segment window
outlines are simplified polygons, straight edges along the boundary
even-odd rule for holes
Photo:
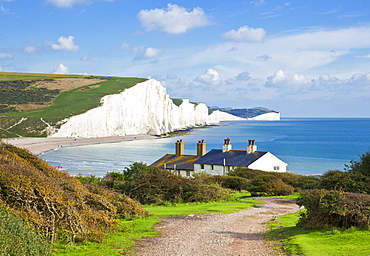
[[[211,170],[214,170],[214,165],[211,165]]]
[[[201,169],[204,169],[204,164],[201,164]]]
[[[280,166],[274,166],[274,170],[276,171],[280,170]]]
[[[189,177],[190,177],[190,171],[188,169],[186,172],[186,176]]]
[[[181,171],[179,169],[178,171],[178,175],[181,175]]]

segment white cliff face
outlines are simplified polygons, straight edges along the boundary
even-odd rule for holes
[[[218,123],[221,121],[234,121],[247,120],[244,118],[239,117],[228,113],[217,110],[215,111],[214,111],[210,114],[208,119],[209,121],[209,123]]]
[[[71,136],[90,137],[117,136],[144,134],[158,135],[168,133],[182,128],[205,125],[211,123],[217,123],[221,121],[240,119],[232,115],[221,112],[216,114],[208,115],[208,108],[204,103],[194,104],[190,103],[189,100],[184,100],[180,106],[175,105],[166,93],[166,89],[156,80],[151,79],[124,90],[121,94],[108,95],[102,98],[102,105],[79,115],[71,117],[66,123],[62,125],[58,131],[51,136],[56,137],[67,137]]]
[[[248,118],[247,120],[258,120],[275,121],[280,120],[280,113],[270,112],[271,113],[267,113],[260,115],[257,116],[252,118]]]

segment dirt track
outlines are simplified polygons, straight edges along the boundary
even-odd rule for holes
[[[186,256],[231,255],[229,256],[246,255],[250,256],[257,255],[281,255],[274,250],[266,241],[264,237],[265,227],[267,222],[279,215],[296,212],[299,208],[293,201],[282,199],[263,199],[266,203],[263,207],[257,208],[252,208],[235,213],[229,214],[217,214],[210,216],[203,217],[195,215],[162,218],[162,222],[156,227],[161,236],[147,239],[141,242],[139,247],[135,249],[136,255],[151,255],[172,256],[179,255]]]

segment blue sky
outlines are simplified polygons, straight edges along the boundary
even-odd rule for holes
[[[280,111],[283,117],[370,117],[370,0],[333,0],[289,1],[271,0],[187,1],[79,0],[0,0],[0,71],[11,72],[61,73],[135,77],[152,77],[162,82],[172,98],[188,98],[192,101],[225,107],[239,108],[261,106]]]

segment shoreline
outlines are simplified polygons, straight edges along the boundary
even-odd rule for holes
[[[73,137],[58,137],[38,138],[34,138],[30,137],[24,138],[4,139],[0,141],[29,150],[32,154],[38,155],[60,148],[73,147],[86,145],[90,145],[112,143],[116,143],[120,142],[137,140],[150,139],[154,139],[158,137],[151,135],[128,135],[126,136],[119,136],[97,137],[93,138]]]

